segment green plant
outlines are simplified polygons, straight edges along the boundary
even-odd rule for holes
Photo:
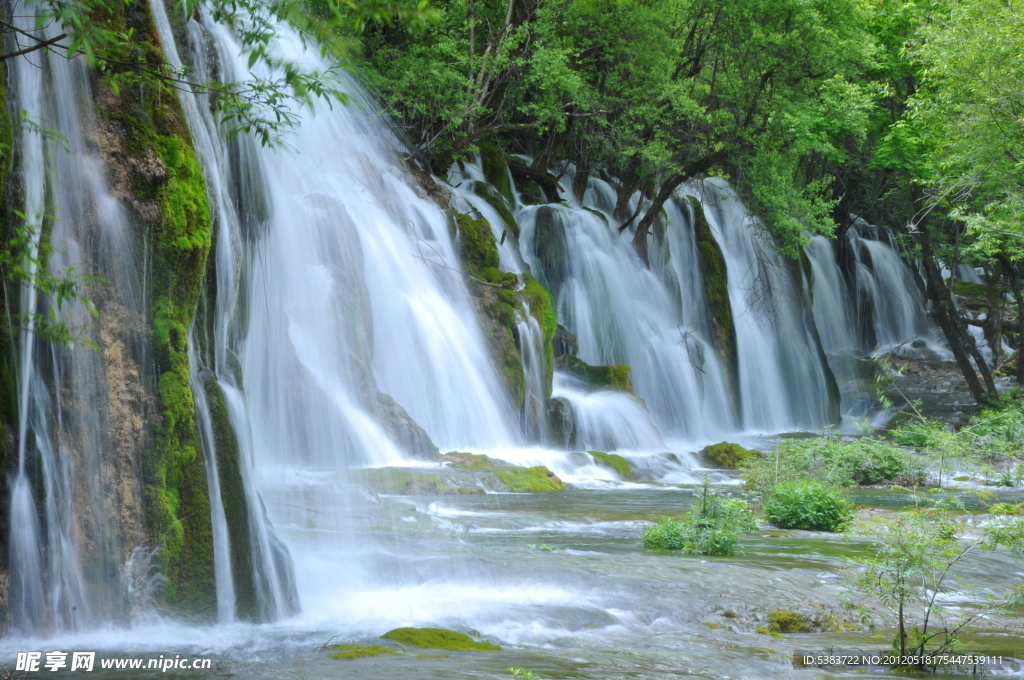
[[[780,481],[799,479],[813,479],[842,487],[877,484],[881,482],[893,482],[916,485],[924,482],[924,460],[889,443],[867,437],[862,437],[849,440],[831,436],[825,436],[812,439],[782,441],[771,455],[750,460],[745,464],[743,475],[751,489],[765,495]]]
[[[1007,549],[1017,557],[1024,551],[1024,520],[1006,518],[989,524],[983,531],[970,530],[961,516],[963,505],[949,493],[930,497],[915,496],[915,506],[901,513],[886,526],[876,528],[873,533],[873,556],[855,561],[860,568],[853,575],[854,586],[862,592],[875,597],[896,615],[898,629],[892,645],[900,654],[920,657],[919,668],[933,668],[927,657],[956,651],[973,624],[997,611],[1017,607],[1024,601],[1024,587],[1019,585],[1001,594],[981,591],[957,578],[956,569],[968,555],[985,550]],[[973,595],[971,607],[944,606],[943,595],[952,590]]]
[[[781,528],[833,532],[840,531],[851,521],[853,514],[850,503],[839,488],[814,480],[796,480],[782,483],[775,486],[764,505],[764,513],[771,523]]]
[[[542,680],[541,676],[537,675],[530,671],[522,668],[513,668],[511,667],[507,669],[511,674],[512,676],[526,680]]]
[[[691,511],[681,520],[665,518],[643,532],[644,547],[667,550],[681,550],[692,554],[711,555],[732,555],[740,534],[756,530],[757,524],[749,505],[745,500],[725,497],[711,487],[709,475],[705,475]]]

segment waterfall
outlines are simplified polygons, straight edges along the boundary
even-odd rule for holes
[[[740,398],[744,426],[749,429],[775,432],[796,429],[819,430],[834,419],[829,407],[838,396],[829,394],[830,369],[823,359],[812,322],[804,313],[806,305],[790,267],[760,233],[763,228],[722,180],[707,180],[699,187],[691,187],[703,196],[708,219],[724,256],[728,272],[728,289],[737,341]]]
[[[322,495],[318,487],[345,479],[346,469],[402,463],[421,452],[412,444],[428,437],[445,449],[510,445],[519,442],[517,411],[506,397],[481,336],[444,211],[417,195],[406,176],[396,171],[397,144],[353,81],[341,83],[355,98],[350,106],[306,111],[287,148],[257,148],[243,135],[227,140],[213,118],[206,98],[184,93],[182,98],[211,193],[217,227],[215,298],[204,303],[190,334],[198,352],[192,375],[213,493],[229,498],[223,487],[224,446],[213,433],[215,403],[219,399],[230,420],[250,527],[251,556],[239,555],[236,536],[224,530],[232,513],[213,505],[221,619],[231,619],[230,599],[235,592],[235,615],[242,616],[239,558],[251,561],[261,621],[290,613],[297,582],[307,603],[324,583],[314,573],[327,545],[288,528],[307,521],[293,515],[312,505],[318,508],[320,530],[337,537],[339,550],[351,545],[352,515],[346,491]],[[201,73],[217,72],[223,80],[248,71],[237,43],[227,30],[205,18],[188,20],[189,62]],[[157,24],[172,66],[181,64],[162,2],[155,1]],[[276,533],[284,525],[284,542]]]
[[[521,413],[521,423],[523,432],[532,439],[539,442],[547,442],[548,436],[547,411],[546,407],[547,391],[545,380],[546,353],[543,344],[543,332],[539,323],[531,313],[528,304],[524,304],[524,313],[517,312],[516,326],[525,380],[525,393]]]
[[[122,582],[122,568],[144,541],[141,474],[138,461],[145,442],[144,422],[151,416],[144,386],[151,382],[145,326],[145,264],[118,198],[106,184],[104,168],[118,152],[96,122],[86,69],[80,60],[70,60],[42,51],[33,58],[10,61],[10,84],[17,111],[22,112],[15,168],[21,189],[15,199],[31,231],[29,251],[58,278],[73,270],[79,275],[103,277],[84,290],[102,314],[95,323],[86,304],[76,298],[59,305],[35,286],[36,265],[27,263],[29,277],[20,288],[21,334],[17,379],[18,431],[18,468],[10,487],[11,609],[14,626],[25,633],[79,629],[104,621],[124,620],[134,608],[127,596],[147,597],[146,593],[128,593]],[[79,339],[71,345],[56,341],[37,321],[52,315]],[[13,18],[20,31],[35,31],[35,18],[27,11]],[[58,28],[50,26],[43,36],[55,38]]]
[[[668,288],[663,277],[640,266],[633,252],[629,233],[617,234],[610,215],[599,211],[597,204],[593,210],[560,205],[527,206],[518,211],[524,259],[550,289],[560,322],[578,337],[580,359],[592,365],[629,364],[636,393],[646,399],[658,425],[675,434],[699,440],[733,428],[730,402],[721,366],[699,327],[686,325],[687,318],[679,310],[692,291]]]

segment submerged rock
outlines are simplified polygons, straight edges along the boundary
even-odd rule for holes
[[[395,641],[413,647],[431,649],[443,649],[453,651],[499,651],[501,647],[485,641],[478,641],[465,634],[445,629],[435,628],[414,628],[409,627],[395,629],[383,634],[381,638]]]
[[[379,645],[363,646],[348,644],[338,644],[330,647],[336,652],[331,654],[331,658],[342,659],[352,659],[366,657],[376,657],[382,654],[401,655],[404,653]]]

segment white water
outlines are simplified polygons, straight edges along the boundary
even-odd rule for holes
[[[134,607],[129,597],[147,598],[147,593],[127,591],[122,582],[122,568],[143,539],[141,481],[138,466],[142,419],[150,417],[140,396],[147,379],[147,347],[142,328],[145,272],[122,207],[105,182],[102,136],[97,131],[87,73],[81,62],[42,52],[10,63],[12,93],[17,97],[16,108],[26,119],[18,132],[20,192],[15,201],[34,231],[30,247],[56,277],[100,274],[104,280],[90,285],[79,279],[79,292],[91,298],[103,315],[97,324],[81,300],[66,300],[61,307],[38,292],[31,277],[21,289],[22,328],[18,389],[18,469],[12,484],[10,532],[13,625],[24,632],[79,629],[99,621],[122,620]],[[73,345],[56,344],[40,329],[32,312],[60,320],[75,337],[103,346],[96,352],[81,341]],[[36,28],[31,12],[22,11],[14,18],[22,31]],[[42,250],[39,235],[44,222],[50,225],[49,252]],[[59,29],[50,26],[44,36],[54,38]]]

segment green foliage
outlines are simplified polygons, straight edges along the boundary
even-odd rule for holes
[[[779,609],[768,612],[769,631],[777,633],[794,633],[809,632],[811,629],[810,621],[800,613],[789,610]]]
[[[470,636],[450,630],[435,628],[399,628],[387,632],[380,637],[391,640],[413,647],[433,649],[443,649],[453,651],[498,651],[502,647],[486,642],[473,640]]]
[[[878,439],[863,437],[848,440],[832,437],[820,437],[813,439],[781,441],[773,453],[748,463],[743,473],[749,485],[758,493],[765,493],[779,483],[786,480],[809,479],[821,481],[840,487],[894,482],[914,484],[923,481],[924,471],[923,460],[910,453]]]
[[[853,518],[851,505],[839,488],[814,480],[796,480],[783,482],[774,487],[764,504],[764,514],[771,523],[781,528],[817,531],[835,532],[843,530]]]
[[[1004,549],[1019,557],[1024,549],[1024,521],[1006,518],[989,524],[981,531],[968,526],[962,516],[963,506],[954,496],[942,495],[934,498],[915,496],[916,505],[898,514],[894,520],[873,530],[872,556],[857,560],[858,569],[852,575],[854,586],[864,593],[875,597],[897,616],[898,628],[892,647],[903,655],[921,656],[920,668],[934,668],[923,656],[950,653],[962,648],[962,640],[970,631],[974,623],[997,611],[1019,607],[1023,594],[1020,585],[1000,593],[982,591],[962,581],[958,570],[966,557],[979,552]],[[954,591],[972,593],[972,607],[944,605],[944,594]]]
[[[331,654],[331,658],[342,659],[351,659],[367,657],[376,657],[382,654],[401,655],[402,653],[381,645],[363,646],[348,644],[337,644],[330,647],[331,649],[338,650]]]
[[[633,471],[631,466],[627,460],[621,456],[616,454],[611,454],[598,451],[588,451],[595,463],[613,471],[623,480],[630,480],[633,476]]]
[[[728,498],[710,487],[710,477],[705,476],[703,484],[697,495],[693,508],[682,520],[664,518],[643,532],[643,541],[646,548],[666,550],[681,550],[691,554],[708,555],[732,555],[740,534],[756,531],[757,525],[749,504],[742,499]]]
[[[746,449],[737,444],[726,442],[721,442],[717,444],[707,446],[700,452],[711,466],[722,469],[736,469],[749,460],[763,456],[760,451]]]

